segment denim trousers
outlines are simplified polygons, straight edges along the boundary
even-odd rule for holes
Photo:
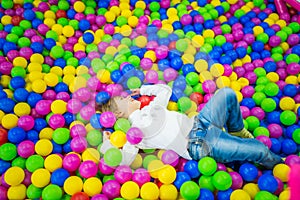
[[[237,161],[247,161],[257,163],[265,167],[270,169],[275,165],[282,162],[281,157],[270,151],[266,145],[256,139],[246,138],[242,138],[230,135],[228,132],[236,132],[242,130],[244,126],[239,104],[237,100],[235,92],[231,89],[226,87],[219,90],[206,104],[197,116],[195,116],[194,125],[189,134],[189,141],[188,150],[190,155],[195,161],[207,156],[213,157],[218,162],[227,163]]]

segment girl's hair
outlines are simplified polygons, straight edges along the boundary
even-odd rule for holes
[[[107,103],[103,104],[97,104],[96,107],[97,110],[101,112],[100,113],[106,112],[110,111],[116,113],[114,112],[118,111],[118,107],[116,101],[115,102],[116,97],[112,97],[114,98],[110,98]]]

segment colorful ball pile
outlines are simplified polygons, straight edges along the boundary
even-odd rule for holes
[[[300,16],[293,8],[289,9],[289,20],[277,14],[274,1],[200,0],[86,0],[51,0],[47,1],[31,0],[1,0],[0,5],[0,149],[0,199],[89,199],[94,200],[117,199],[221,199],[244,200],[289,199],[288,176],[291,165],[299,164],[300,125],[299,121],[300,111],[300,44]],[[190,117],[197,115],[216,91],[223,87],[231,87],[236,93],[240,104],[245,126],[259,140],[268,146],[273,152],[286,158],[285,163],[276,165],[273,170],[266,170],[249,163],[237,165],[218,163],[212,158],[206,157],[198,161],[183,159],[171,150],[148,149],[137,155],[131,166],[122,165],[122,147],[128,142],[134,146],[143,140],[143,133],[137,128],[132,128],[128,119],[118,118],[111,111],[100,113],[96,106],[106,103],[113,96],[127,96],[131,89],[139,88],[143,84],[168,84],[173,90],[167,109],[184,113]],[[107,132],[111,133],[109,140],[114,146],[103,155],[99,152]],[[142,107],[146,106],[156,97],[136,96]]]

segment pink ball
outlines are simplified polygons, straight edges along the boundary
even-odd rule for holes
[[[48,90],[44,92],[42,96],[44,98],[42,99],[49,100],[55,100],[56,98],[56,92],[53,90]]]
[[[276,180],[278,184],[277,190],[274,192],[274,195],[278,195],[276,196],[280,195],[280,194],[283,190],[284,186],[283,182],[278,178],[276,177],[274,177]]]
[[[251,63],[247,63],[243,64],[244,69],[247,71],[253,71],[255,68],[253,64]]]
[[[96,20],[96,15],[94,14],[89,14],[86,16],[86,20],[88,20],[91,24],[95,24]]]
[[[260,135],[255,138],[263,143],[270,149],[272,145],[272,143],[269,137],[268,137],[264,135]]]
[[[243,39],[244,35],[244,32],[241,30],[240,29],[233,31],[233,33],[232,34],[235,40],[235,41],[239,41]]]
[[[159,30],[162,26],[162,22],[159,20],[156,19],[152,21],[152,24],[158,28]]]
[[[32,54],[33,54],[33,50],[31,48],[27,47],[22,47],[19,52],[21,54],[19,55],[23,57],[28,60],[29,60]]]
[[[31,181],[31,177],[32,173],[25,169],[24,172],[25,172],[25,176],[23,181],[22,184],[24,184],[27,188],[32,182]]]
[[[140,169],[135,170],[135,172],[134,172],[132,177],[132,181],[136,182],[140,187],[145,183],[150,182],[151,178],[150,174],[149,173],[146,169],[142,168],[138,168]]]
[[[104,25],[104,30],[105,34],[109,34],[110,35],[114,34],[115,30],[115,27],[111,24],[108,24]]]
[[[214,94],[205,94],[203,100],[204,98],[204,103],[206,103],[212,98]],[[201,104],[200,103],[200,105],[201,105]],[[203,104],[203,106],[204,106],[204,105]]]
[[[162,45],[157,48],[155,50],[156,57],[160,60],[166,58],[168,55],[169,48],[167,46],[163,45]]]
[[[234,42],[234,38],[232,34],[231,33],[228,33],[224,34],[224,36],[225,37],[227,42],[233,43]]]
[[[44,24],[40,24],[37,29],[40,34],[43,35],[44,35],[49,31],[49,27],[48,26]]]
[[[293,46],[299,44],[300,39],[298,35],[296,34],[291,34],[290,36],[289,34],[287,41],[289,45]]]
[[[100,117],[100,122],[103,127],[107,128],[111,127],[115,124],[116,120],[116,117],[113,112],[107,111],[109,112],[103,112]]]
[[[9,61],[13,61],[17,56],[18,58],[20,54],[19,53],[17,50],[10,50],[7,54],[7,59],[8,57]]]
[[[221,163],[217,163],[217,171],[227,171],[227,168],[225,164]]]
[[[148,70],[152,68],[153,64],[152,60],[149,58],[142,58],[140,62],[140,65],[143,70]]]
[[[189,14],[184,14],[180,19],[181,24],[185,26],[186,25],[187,25],[191,24],[193,19],[192,18]]]
[[[67,154],[63,159],[63,168],[69,171],[69,172],[73,172],[77,170],[80,165],[81,161],[79,156],[77,154],[73,153],[69,154]]]
[[[248,34],[250,33],[246,34],[245,34],[243,38],[243,39],[248,45],[253,43],[255,40],[255,38],[253,34]]]
[[[81,109],[82,107],[82,103],[77,99],[70,99],[67,104],[67,111],[73,114],[77,114]]]
[[[23,115],[25,116],[21,116],[18,120],[18,126],[26,131],[27,131],[31,130],[34,126],[34,118],[32,116],[28,115]]]
[[[80,175],[84,178],[88,178],[96,176],[97,172],[98,172],[98,168],[96,163],[90,160],[89,160],[82,162],[80,166],[79,167],[79,171]]]
[[[0,199],[7,199],[7,190],[9,190],[5,187],[1,185],[0,186]]]
[[[175,80],[178,74],[178,73],[175,69],[171,68],[168,68],[164,70],[163,75],[165,81],[169,82]]]
[[[119,182],[120,184],[124,184],[126,182],[131,180],[132,176],[132,171],[130,167],[126,165],[122,165],[117,167],[114,173],[115,180]]]
[[[248,107],[244,106],[240,106],[240,108],[243,119],[246,119],[249,115],[250,117],[250,111]]]
[[[37,113],[41,115],[46,115],[51,112],[51,105],[52,101],[48,100],[42,100],[38,101],[35,107]]]
[[[280,45],[281,41],[281,38],[278,36],[274,35],[270,37],[269,40],[269,44],[271,47],[275,47],[279,45]]]
[[[79,89],[73,93],[73,98],[79,99],[81,102],[85,102],[89,100],[90,98],[90,91],[86,88],[81,88]]]
[[[267,127],[268,131],[269,129],[270,137],[273,138],[278,138],[282,136],[283,131],[281,126],[277,124],[273,123],[274,124],[269,124]]]
[[[63,115],[59,114],[53,114],[49,119],[48,123],[50,127],[54,129],[61,128],[65,125],[65,117],[64,119]]]
[[[249,84],[255,84],[255,83],[257,79],[257,75],[253,72],[249,71],[250,72],[246,72],[244,75],[244,79],[245,77],[249,82]]]
[[[241,76],[242,78],[245,73],[245,69],[242,67],[236,67],[235,66],[234,71],[240,79]]]
[[[240,189],[243,185],[243,180],[240,174],[236,172],[229,172],[230,175],[232,179],[232,182],[231,189],[236,190],[236,189]]]
[[[241,92],[244,98],[251,98],[255,92],[255,88],[254,90],[253,86],[246,86],[242,88]]]
[[[105,91],[109,93],[110,97],[112,97],[119,96],[123,90],[123,87],[119,84],[110,84],[106,87]]]
[[[5,75],[9,75],[11,72],[11,70],[13,67],[12,63],[11,63],[7,61],[8,62],[1,62],[0,65],[0,73],[4,74]]]
[[[222,75],[226,76],[230,76],[232,74],[233,70],[231,66],[227,64],[225,64],[223,65],[224,69],[224,74]]]
[[[292,166],[296,164],[300,164],[300,157],[297,155],[295,155],[291,154],[293,155],[289,155],[286,157],[285,164],[286,164],[291,167]]]
[[[177,165],[179,161],[179,157],[177,153],[172,150],[167,150],[162,154],[162,158],[161,159],[164,164],[168,164],[174,167],[176,167],[176,165]]]
[[[87,148],[88,144],[85,138],[84,137],[76,136],[78,137],[74,137],[71,141],[71,148],[74,152],[81,153]]]
[[[102,15],[97,15],[96,20],[95,20],[97,25],[100,27],[103,27],[101,26],[105,25],[106,21],[106,18]]]
[[[290,63],[289,65],[288,63],[287,69],[287,73],[291,75],[295,75],[299,74],[300,70],[300,65],[297,63]]]
[[[205,93],[210,93],[210,94],[214,93],[217,87],[215,82],[212,80],[205,80],[202,85],[202,88]]]
[[[265,114],[264,110],[259,107],[255,107],[251,109],[251,115],[252,115],[256,117],[260,120],[263,120],[265,116]]]
[[[141,142],[143,138],[143,133],[139,128],[135,127],[132,127],[127,131],[126,136],[127,140],[130,144],[135,145]]]
[[[102,157],[99,162],[98,167],[100,172],[105,175],[109,175],[113,173],[115,170],[116,169],[112,167],[107,165]]]
[[[136,28],[136,30],[138,34],[142,34],[146,33],[147,27],[147,25],[143,23],[139,23]]]
[[[138,23],[144,23],[142,24],[148,25],[149,21],[149,18],[146,16],[141,16],[138,21],[140,22]]]
[[[59,92],[58,94],[57,92],[56,99],[58,100],[62,100],[66,102],[68,102],[70,99],[70,95],[66,92]]]
[[[83,119],[88,121],[91,117],[94,113],[95,115],[95,108],[90,105],[87,105],[83,107],[82,108],[80,111],[80,115],[82,118]]]
[[[91,199],[92,200],[109,200],[107,196],[103,194],[98,194],[94,195]]]
[[[70,134],[72,138],[79,136],[84,137],[86,136],[87,132],[85,126],[84,126],[81,124],[76,124],[72,126],[70,130]]]
[[[155,52],[156,48],[158,48],[159,44],[155,41],[149,41],[146,46],[147,50],[154,50]]]
[[[29,157],[35,153],[35,145],[32,141],[28,140],[24,140],[26,141],[23,141],[18,145],[17,149],[18,155],[24,158],[28,158]]]
[[[158,79],[158,75],[157,71],[153,70],[148,70],[150,71],[147,71],[145,78],[148,83],[157,83]]]
[[[121,187],[120,183],[117,182],[119,181],[114,180],[110,180],[106,182],[105,182],[102,189],[102,193],[105,195],[110,199],[114,199],[120,196],[120,191]]]

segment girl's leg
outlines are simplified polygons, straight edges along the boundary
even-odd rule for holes
[[[242,130],[244,126],[241,113],[239,104],[237,100],[235,92],[229,88],[221,88],[208,102],[203,109],[199,113],[198,117],[200,121],[204,121],[202,124],[203,128],[207,128],[211,124],[222,129],[225,124],[229,132],[236,132]]]

